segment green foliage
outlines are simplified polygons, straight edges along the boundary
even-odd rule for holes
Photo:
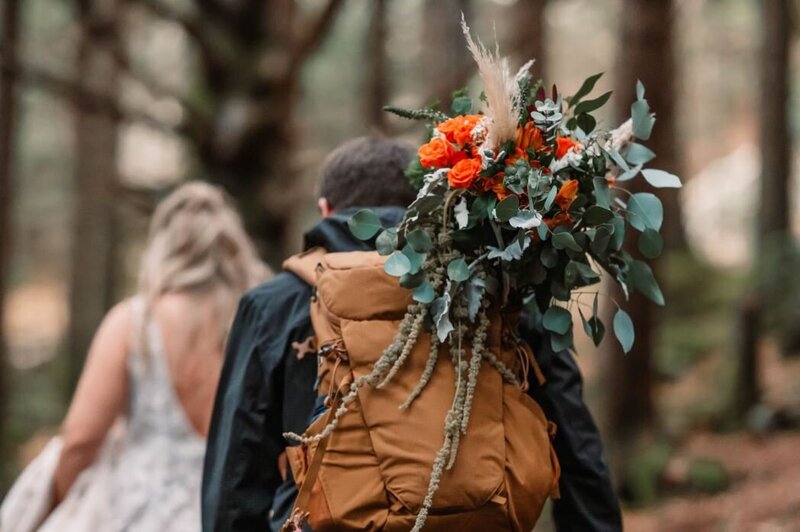
[[[615,335],[620,343],[624,352],[627,353],[631,350],[635,339],[635,335],[633,323],[629,315],[623,309],[618,309],[613,319],[613,328]]]
[[[389,256],[384,265],[384,269],[387,274],[397,277],[400,277],[411,272],[411,263],[408,257],[404,253],[395,251]]]
[[[383,110],[409,120],[430,120],[436,123],[442,122],[448,119],[449,116],[440,111],[430,107],[410,110],[391,106],[384,106]]]
[[[350,230],[354,236],[361,240],[368,240],[375,236],[382,228],[380,220],[376,214],[369,210],[363,209],[354,214],[348,221],[348,225]]]

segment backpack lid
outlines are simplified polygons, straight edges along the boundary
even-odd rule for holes
[[[291,256],[284,261],[282,265],[284,270],[296,275],[308,284],[313,286],[316,284],[317,272],[318,267],[323,257],[328,252],[322,247],[313,247],[301,253]]]
[[[326,254],[322,259],[316,282],[318,296],[329,311],[340,318],[351,320],[399,320],[406,314],[409,305],[413,303],[411,291],[401,287],[398,278],[390,276],[384,272],[385,257],[375,252],[356,251]]]

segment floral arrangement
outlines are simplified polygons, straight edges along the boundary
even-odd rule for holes
[[[398,226],[385,229],[372,211],[360,210],[348,222],[357,238],[374,241],[379,252],[387,257],[384,270],[412,292],[414,301],[400,325],[396,337],[375,363],[371,372],[356,379],[341,401],[331,422],[315,436],[286,435],[306,443],[323,439],[333,431],[362,386],[383,387],[401,370],[425,327],[431,331],[431,344],[426,366],[418,384],[401,407],[408,408],[425,389],[439,360],[440,346],[448,345],[456,376],[455,398],[444,422],[444,443],[433,464],[428,492],[413,530],[422,530],[443,472],[454,465],[460,440],[467,430],[479,372],[484,361],[496,369],[508,383],[526,384],[488,349],[486,342],[492,307],[521,308],[523,302],[535,301],[555,351],[573,347],[571,306],[577,305],[585,333],[598,344],[607,330],[598,313],[599,289],[589,288],[607,276],[621,286],[626,296],[635,289],[660,306],[664,299],[650,267],[622,249],[628,232],[638,231],[638,247],[644,257],[653,259],[661,253],[662,204],[654,194],[626,192],[624,183],[640,176],[654,187],[680,187],[680,179],[666,172],[644,167],[656,154],[635,140],[647,141],[655,121],[639,82],[629,121],[611,131],[601,129],[592,113],[607,103],[611,93],[588,99],[600,75],[589,77],[573,96],[562,98],[555,86],[549,94],[529,75],[530,62],[512,76],[505,60],[471,38],[467,24],[462,23],[468,46],[477,63],[484,87],[481,112],[474,112],[474,103],[463,89],[455,94],[449,115],[433,107],[416,110],[386,109],[405,118],[430,120],[429,141],[422,145],[407,174],[420,191]],[[613,332],[627,353],[634,342],[633,322],[619,305],[613,320]]]
[[[453,331],[458,307],[467,307],[467,320],[474,323],[486,295],[508,301],[535,298],[555,351],[573,346],[571,306],[577,305],[585,333],[598,345],[607,330],[597,311],[600,290],[585,290],[607,275],[622,288],[626,298],[634,289],[661,306],[664,298],[647,262],[635,259],[622,248],[627,232],[638,231],[638,247],[645,258],[657,258],[664,246],[659,232],[663,219],[663,205],[654,193],[628,193],[623,184],[640,176],[654,187],[681,187],[679,178],[662,170],[644,168],[656,155],[637,141],[648,141],[655,121],[639,81],[629,120],[613,131],[600,129],[593,114],[609,100],[611,91],[587,100],[601,74],[586,79],[575,94],[563,99],[554,85],[550,94],[529,75],[529,62],[512,78],[504,60],[470,37],[469,28],[463,24],[468,46],[478,64],[484,85],[482,113],[473,112],[474,104],[464,90],[454,93],[451,116],[433,108],[410,110],[385,108],[404,118],[431,120],[429,141],[418,148],[418,156],[406,173],[420,192],[397,228],[383,228],[371,211],[360,211],[349,221],[352,232],[361,239],[376,238],[378,252],[388,256],[384,269],[412,291],[414,300],[429,307],[438,341],[444,342]],[[618,304],[612,330],[627,353],[635,340],[631,318]]]

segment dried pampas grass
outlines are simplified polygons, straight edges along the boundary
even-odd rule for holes
[[[473,40],[470,29],[462,12],[462,30],[466,39],[468,48],[477,64],[480,76],[483,82],[487,105],[485,113],[490,122],[486,144],[488,148],[496,149],[506,141],[514,138],[516,134],[516,115],[513,108],[513,100],[516,90],[516,79],[511,75],[506,59],[501,57],[497,45],[494,52],[489,51],[480,40]]]

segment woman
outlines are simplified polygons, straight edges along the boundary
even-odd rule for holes
[[[240,296],[269,275],[244,232],[239,217],[219,189],[199,182],[182,186],[159,205],[152,220],[149,241],[143,258],[138,295],[115,306],[102,322],[90,349],[85,367],[63,427],[63,444],[53,476],[54,507],[39,531],[83,531],[89,528],[118,531],[199,531],[199,500],[205,443],[222,359],[225,336]],[[114,427],[117,419],[123,419],[125,427]]]

